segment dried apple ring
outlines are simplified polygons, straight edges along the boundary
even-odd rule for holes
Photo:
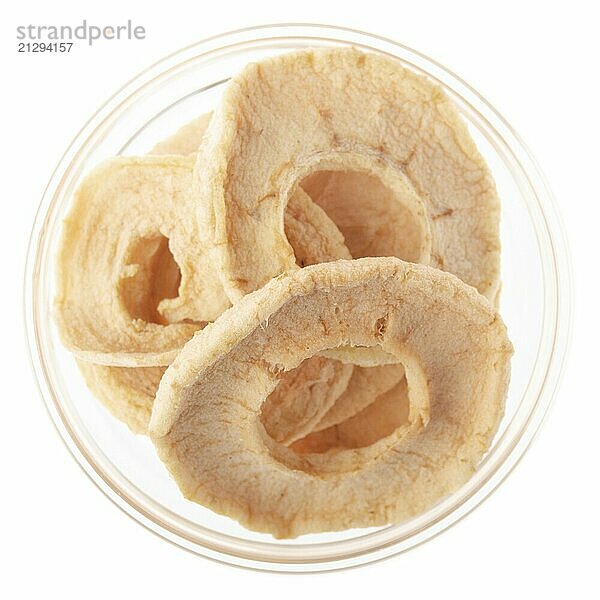
[[[194,213],[194,201],[191,191],[193,157],[160,156],[152,157],[110,159],[92,171],[79,188],[64,224],[58,258],[56,317],[63,342],[78,358],[101,364],[120,366],[167,366],[182,346],[198,328],[217,317],[229,304],[220,284],[210,255],[199,241],[200,235]]]
[[[282,538],[311,532],[380,525],[400,521],[419,513],[468,480],[491,442],[503,412],[512,349],[500,316],[480,294],[454,276],[427,266],[408,263],[394,258],[365,258],[310,266],[274,280],[256,292],[245,297],[186,344],[161,381],[148,429],[160,456],[187,498],[240,521],[246,527]],[[370,447],[336,450],[333,459],[321,465],[296,453],[270,440],[260,420],[261,405],[277,384],[278,374],[327,349],[344,344],[381,348],[404,365],[411,411],[417,413],[412,431],[374,457]]]
[[[405,258],[431,264],[456,275],[491,299],[498,288],[499,264],[499,205],[493,180],[486,165],[452,103],[436,85],[385,56],[360,52],[352,48],[332,48],[303,51],[282,55],[249,65],[230,81],[208,127],[196,166],[199,176],[195,180],[204,228],[220,259],[220,277],[232,302],[267,283],[271,278],[294,268],[294,253],[285,235],[282,217],[290,195],[305,182],[310,195],[316,183],[310,180],[320,173],[353,173],[376,180],[407,211],[398,224],[410,218],[415,226],[410,244],[414,256]],[[317,201],[326,200],[326,193],[316,195]],[[353,194],[358,198],[363,190],[359,187]],[[343,205],[343,193],[335,206]]]
[[[78,359],[77,364],[89,388],[115,418],[125,423],[133,433],[142,434],[146,433],[148,423],[157,389],[166,367],[122,367],[99,365]],[[149,154],[154,155],[163,155],[167,154],[184,155],[196,153],[207,125],[210,119],[211,113],[207,113],[184,125],[172,135],[156,144]]]
[[[166,367],[122,367],[99,365],[84,361],[78,359],[77,364],[89,388],[115,418],[123,422],[135,433],[142,434],[146,433],[148,423],[157,389]],[[156,144],[149,154],[154,155],[163,155],[167,154],[182,155],[196,153],[207,125],[210,119],[211,113],[207,113],[187,123],[170,136]]]

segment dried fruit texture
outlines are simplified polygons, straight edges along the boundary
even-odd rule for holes
[[[201,327],[218,316],[229,304],[220,284],[210,255],[201,243],[191,188],[193,158],[170,156],[110,159],[92,171],[79,188],[64,224],[58,258],[56,318],[63,342],[78,358],[99,364],[118,366],[155,366],[168,365],[185,342]]]
[[[301,186],[314,202],[318,204],[335,223],[344,237],[346,244],[353,258],[383,256],[395,256],[404,260],[426,264],[430,262],[431,244],[428,225],[423,213],[419,208],[419,200],[411,197],[415,194],[409,189],[386,187],[384,173],[380,179],[377,174],[379,168],[375,165],[374,173],[354,172],[349,170],[335,171],[320,171],[308,176],[301,181]]]
[[[339,229],[323,209],[313,202],[303,189],[298,189],[291,197],[284,214],[284,227],[286,236],[294,252],[295,264],[300,267],[343,258],[351,259],[352,256]],[[160,155],[168,154],[187,155],[198,151],[212,114],[207,113],[181,127],[177,132],[155,145],[149,154]],[[318,186],[314,184],[313,191],[318,191]]]
[[[114,417],[125,423],[133,433],[141,434],[146,432],[153,404],[160,380],[166,367],[142,367],[136,368],[103,366],[83,361],[77,361],[78,366],[89,388]]]
[[[401,248],[396,237],[388,253],[412,252],[411,256],[453,273],[491,299],[497,293],[499,270],[499,204],[491,175],[451,102],[437,86],[388,58],[348,48],[306,50],[271,58],[248,66],[230,82],[206,132],[196,166],[198,176],[194,181],[200,202],[200,217],[206,225],[203,229],[219,257],[224,288],[232,302],[294,267],[295,257],[284,231],[283,216],[289,198],[301,184],[335,218],[358,254],[384,251],[377,241],[397,225],[408,227],[406,244]],[[379,215],[378,206],[369,191],[368,201],[360,204],[366,181],[376,181],[372,194],[383,193],[385,206],[394,198],[404,209]],[[345,203],[346,198],[363,211],[355,218]],[[358,228],[360,219],[375,219],[368,227]],[[320,193],[314,187],[325,182]]]
[[[403,376],[395,386],[379,395],[376,400],[352,416],[328,428],[316,431],[297,441],[290,446],[293,451],[300,454],[323,453],[336,449],[345,448],[363,448],[371,445],[388,436],[392,435],[398,428],[410,425],[410,404],[407,381]]]
[[[173,134],[157,143],[148,154],[153,155],[167,155],[171,154],[178,155],[188,155],[196,153],[202,141],[202,138],[210,120],[212,113],[206,113],[187,123],[181,127]]]
[[[161,381],[148,429],[160,456],[187,498],[234,518],[250,529],[267,532],[281,538],[312,532],[381,525],[417,515],[467,481],[488,448],[503,412],[512,349],[502,320],[490,304],[471,287],[449,273],[391,258],[367,258],[309,266],[269,282],[265,287],[245,297],[186,344]],[[281,372],[295,369],[302,361],[341,344],[381,348],[404,365],[409,395],[409,430],[362,448],[335,449],[325,453],[299,455],[270,439],[260,421],[261,404],[274,388]]]
[[[349,383],[344,393],[340,395],[333,406],[323,416],[313,430],[318,431],[329,428],[345,421],[368,406],[377,398],[397,385],[404,377],[404,366],[397,364],[393,364],[364,368],[358,367],[354,369]]]
[[[348,387],[354,369],[352,365],[329,359],[315,356],[308,359],[295,369],[285,373],[275,389],[264,402],[261,412],[261,419],[266,431],[275,441],[288,445],[310,433]],[[375,396],[370,396],[371,402]]]
[[[351,365],[316,357],[291,372],[284,375],[280,384],[268,399],[263,410],[265,426],[274,439],[288,444],[308,434],[346,388],[353,369]],[[134,433],[145,433],[152,405],[164,367],[113,367],[77,361],[90,389],[115,417],[126,423]],[[339,258],[351,258],[341,233],[320,207],[313,203],[300,188],[289,204],[285,216],[286,233],[296,253],[298,264],[302,266]],[[186,154],[196,151],[210,117],[208,113],[185,125],[173,135],[156,145],[151,154]],[[158,290],[171,287],[173,294],[177,282],[172,281],[170,286],[156,280],[165,274],[165,269],[147,269],[145,279],[138,283],[137,293],[129,296],[134,298],[136,313],[156,318],[157,294],[147,294],[144,290]]]
[[[284,223],[285,235],[293,250],[296,264],[301,267],[339,259],[351,259],[352,257],[347,247],[343,236],[335,224],[319,206],[313,202],[310,198],[302,189],[298,188],[288,203],[284,217]]]
[[[126,424],[134,433],[145,434],[147,428],[156,392],[165,367],[114,367],[95,364],[83,361],[76,361],[89,388],[111,413],[115,417]],[[196,152],[210,118],[210,112],[186,124],[172,135],[155,145],[149,154],[154,155],[188,155]]]

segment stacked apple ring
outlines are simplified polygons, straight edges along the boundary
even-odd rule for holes
[[[147,433],[184,495],[253,529],[284,538],[314,532],[383,525],[415,516],[467,481],[488,449],[503,413],[513,350],[496,307],[499,287],[499,203],[491,175],[454,106],[437,86],[388,58],[348,48],[330,48],[285,54],[250,65],[230,81],[214,114],[200,116],[142,157],[118,157],[105,162],[88,175],[76,193],[64,225],[57,263],[56,323],[64,344],[74,355],[87,384],[109,411],[137,433]]]

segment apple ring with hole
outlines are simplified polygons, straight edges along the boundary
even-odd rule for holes
[[[64,223],[57,261],[57,293],[55,301],[56,322],[64,344],[78,358],[99,364],[128,367],[167,366],[195,331],[221,314],[229,306],[208,251],[201,245],[191,189],[193,157],[171,156],[121,157],[108,160],[94,169],[79,187]]]
[[[279,275],[295,268],[295,256],[283,227],[283,215],[289,199],[300,186],[324,209],[344,234],[354,258],[367,255],[387,255],[432,265],[453,273],[493,301],[499,285],[499,204],[492,176],[454,105],[436,84],[385,56],[348,47],[297,51],[252,63],[231,79],[207,129],[197,160],[195,180],[203,229],[219,260],[221,277],[227,295],[234,302]]]
[[[259,290],[246,296],[187,343],[161,380],[148,429],[160,457],[187,498],[235,519],[248,528],[283,538],[314,532],[383,525],[398,522],[422,512],[467,481],[487,450],[502,416],[509,378],[512,347],[500,316],[483,296],[454,276],[434,268],[390,258],[367,258],[309,266],[273,280]],[[339,449],[322,454],[299,454],[269,438],[260,420],[261,405],[277,384],[280,373],[289,371],[324,350],[348,343],[353,346],[380,347],[405,367],[409,403],[407,425],[371,446]]]

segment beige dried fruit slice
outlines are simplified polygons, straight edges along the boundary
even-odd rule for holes
[[[499,272],[499,205],[492,176],[452,103],[436,85],[385,56],[364,53],[352,48],[329,48],[285,54],[249,65],[230,82],[210,123],[198,156],[196,186],[200,202],[200,216],[221,264],[220,274],[227,294],[234,301],[265,284],[271,278],[294,268],[294,254],[283,229],[283,214],[289,198],[302,185],[336,221],[345,206],[347,221],[340,221],[340,228],[359,254],[383,251],[380,247],[363,243],[365,239],[383,238],[393,228],[411,223],[404,249],[397,247],[386,252],[413,252],[405,258],[431,264],[455,274],[490,298],[496,294]],[[378,207],[393,200],[403,208],[391,219],[377,213]],[[376,219],[374,232],[356,231],[357,219]],[[363,210],[354,217],[352,207]],[[368,181],[376,181],[370,192]],[[324,181],[325,189],[315,191]]]
[[[294,370],[284,373],[277,386],[264,402],[261,411],[261,419],[266,431],[275,441],[288,445],[310,433],[328,412],[346,390],[354,370],[351,365],[327,358],[315,356],[308,359]]]
[[[365,368],[359,367],[355,368],[346,389],[337,399],[332,407],[323,416],[312,431],[318,431],[329,428],[355,415],[371,404],[377,398],[397,385],[404,379],[404,369],[402,365],[391,364]]]
[[[193,158],[172,156],[111,159],[94,169],[85,179],[77,192],[64,224],[58,256],[56,319],[63,342],[78,358],[101,364],[117,366],[153,366],[168,365],[182,346],[198,328],[217,317],[229,304],[218,279],[211,256],[201,244],[191,188]]]
[[[352,416],[328,428],[316,431],[293,443],[290,447],[293,451],[299,454],[322,454],[333,450],[346,448],[350,449],[367,447],[391,435],[400,427],[410,427],[411,408],[406,377],[402,377],[392,388],[382,393],[370,404]]]
[[[148,154],[153,155],[188,155],[196,153],[202,141],[203,136],[210,120],[212,113],[209,112],[202,115],[185,124],[181,127],[173,134],[157,143]]]
[[[424,225],[420,223],[415,212],[409,209],[411,204],[419,205],[418,201],[410,202],[410,189],[403,195],[400,188],[387,187],[377,175],[379,169],[375,165],[373,173],[346,170],[342,171],[320,171],[306,177],[301,182],[302,189],[309,194],[311,200],[320,206],[335,223],[345,238],[345,242],[353,258],[381,256],[394,256],[413,262],[429,263],[431,250],[429,236],[423,233]]]
[[[89,388],[115,418],[123,422],[130,428],[132,432],[142,434],[146,432],[153,404],[160,380],[165,371],[166,367],[141,367],[135,368],[98,365],[84,361],[77,361],[78,366]]]
[[[186,497],[237,520],[250,529],[272,533],[276,537],[291,537],[310,532],[381,525],[406,519],[425,510],[469,479],[490,443],[503,412],[512,349],[500,316],[483,297],[456,277],[433,268],[390,258],[368,258],[309,266],[277,279],[242,299],[188,343],[162,378],[148,429],[159,454]],[[404,365],[410,402],[409,429],[363,448],[338,449],[322,454],[297,454],[269,438],[260,420],[261,405],[277,384],[279,373],[296,368],[302,361],[341,344],[381,348]]]
[[[286,237],[294,252],[296,264],[300,267],[341,259],[351,259],[352,257],[345,243],[344,237],[334,223],[320,207],[314,203],[304,191],[299,188],[290,199],[284,215],[284,229]]]
[[[126,424],[134,433],[145,434],[157,389],[165,367],[113,367],[82,361],[76,362],[89,388],[115,417]],[[207,113],[184,125],[172,135],[156,144],[149,154],[154,155],[163,155],[167,154],[182,155],[196,153],[211,115]]]

